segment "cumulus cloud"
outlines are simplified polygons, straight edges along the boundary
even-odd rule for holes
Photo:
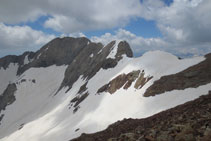
[[[139,15],[141,6],[139,0],[129,0],[131,1],[125,0],[106,0],[102,1],[96,0],[89,0],[85,1],[81,0],[73,1],[64,0],[63,4],[59,4],[57,7],[57,3],[53,2],[50,4],[56,5],[58,10],[60,8],[60,12],[52,15],[52,18],[48,19],[45,23],[45,27],[49,27],[55,29],[56,31],[60,31],[68,33],[69,32],[74,32],[90,30],[94,30],[111,28],[119,26],[123,26],[128,23],[131,18],[138,16]]]
[[[94,36],[90,39],[95,42],[100,42],[104,44],[105,45],[111,41],[112,40],[123,40],[127,41],[130,45],[135,55],[138,56],[142,54],[147,51],[158,50],[160,50],[170,52],[181,57],[184,57],[188,55],[203,55],[209,52],[211,52],[211,48],[209,43],[201,43],[186,45],[175,42],[168,41],[164,39],[160,38],[144,38],[140,36],[138,36],[124,29],[120,29],[116,31],[115,34],[107,33],[101,36]]]
[[[159,38],[144,38],[122,29],[118,30],[115,34],[106,33],[100,37],[92,37],[92,40],[106,42],[116,39],[124,39],[128,41],[136,52],[158,49],[174,52],[197,54],[203,54],[210,51],[211,39],[211,13],[210,15],[211,4],[211,0],[175,0],[169,5],[167,5],[161,0],[105,0],[101,1],[97,0],[46,0],[19,0],[18,2],[15,0],[2,0],[0,6],[0,22],[2,22],[0,32],[1,36],[9,31],[10,28],[17,30],[17,32],[23,31],[20,37],[15,37],[15,31],[11,37],[6,36],[1,39],[1,48],[14,46],[17,47],[22,45],[31,46],[30,41],[34,40],[32,44],[36,45],[40,42],[44,42],[52,37],[51,35],[47,35],[39,31],[36,31],[27,26],[21,27],[17,26],[13,27],[5,26],[5,24],[14,24],[22,22],[33,21],[37,20],[38,17],[47,15],[49,17],[43,24],[44,27],[49,28],[62,33],[61,37],[65,35],[77,37],[85,35],[81,32],[95,30],[110,29],[115,27],[122,28],[130,22],[134,18],[143,18],[146,20],[153,20],[163,35]],[[22,35],[27,32],[30,32],[28,36]]]
[[[51,28],[57,31],[65,33],[77,32],[81,31],[111,28],[119,26],[123,26],[128,23],[131,18],[136,17],[140,14],[141,5],[139,0],[105,0],[101,1],[97,0],[58,0],[60,1],[50,0],[46,1],[40,0],[33,1],[33,0],[18,0],[18,4],[16,0],[2,0],[0,7],[0,21],[7,23],[11,23],[13,24],[25,21],[31,21],[36,20],[36,18],[42,15],[50,15],[50,17],[44,24],[45,27]],[[7,10],[11,8],[13,10]]]
[[[190,43],[207,42],[211,42],[211,17],[210,13],[211,5],[211,1],[209,0],[174,0],[174,1],[170,6],[166,6],[160,9],[158,9],[157,13],[150,13],[152,14],[155,21],[157,21],[157,24],[159,28],[164,35],[166,39],[171,41],[178,42],[186,43],[186,44]]]
[[[116,31],[115,34],[107,33],[99,37],[95,36],[94,36],[90,39],[95,42],[100,42],[104,44],[105,45],[111,41],[114,40],[123,40],[127,41],[130,45],[132,49],[135,54],[142,53],[143,53],[150,50],[165,50],[165,47],[169,44],[160,38],[144,38],[140,36],[138,36],[132,33],[131,32],[124,29],[120,29]]]
[[[18,4],[15,0],[2,0],[0,7],[0,21],[6,23],[16,23],[36,20],[40,16],[47,15],[51,16],[45,21],[44,26],[66,34],[77,32],[81,32],[89,30],[97,30],[118,27],[123,27],[133,18],[141,17],[148,20],[152,20],[156,21],[157,25],[167,41],[168,40],[178,42],[209,42],[211,34],[211,17],[210,12],[211,4],[211,0],[174,0],[169,7],[161,0],[122,0],[105,0],[101,1],[97,0],[58,0],[60,1],[50,0],[46,1],[40,0],[32,1],[34,0],[19,0]]]
[[[0,23],[0,49],[25,49],[27,48],[29,50],[34,47],[39,47],[56,37],[54,35],[50,35],[46,34],[41,31],[33,30],[31,27],[27,26],[8,26],[2,23]]]
[[[16,0],[1,0],[0,9],[0,22],[2,22],[10,24],[15,24],[21,22],[33,21],[37,19],[40,16],[45,14],[44,10],[42,8],[44,1],[43,2],[40,0],[32,1],[34,0],[21,0],[17,2]]]

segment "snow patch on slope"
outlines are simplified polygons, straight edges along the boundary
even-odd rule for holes
[[[7,69],[4,69],[2,66],[0,69],[0,95],[2,94],[7,87],[9,83],[11,83],[17,78],[16,76],[18,68],[18,64],[14,63],[10,63]]]
[[[27,54],[24,59],[24,65],[28,64],[30,62]]]
[[[33,59],[29,59],[28,55],[26,55],[24,59],[24,65],[25,65],[33,61]]]
[[[15,102],[10,105],[7,106],[5,111],[0,112],[5,115],[1,123],[0,128],[0,137],[10,134],[14,129],[18,129],[21,124],[24,124],[32,120],[34,120],[45,113],[49,112],[49,109],[50,108],[52,108],[56,105],[48,105],[49,107],[47,109],[47,104],[51,102],[52,102],[52,98],[58,89],[64,77],[64,73],[66,68],[66,66],[49,66],[51,67],[43,68],[31,68],[25,72],[24,73],[16,84],[17,88],[17,90],[15,94],[16,99]],[[34,78],[35,82],[31,82]],[[46,106],[47,110],[44,110]],[[25,80],[23,81],[21,83],[21,80]]]
[[[93,52],[90,56],[91,59],[94,55]]]
[[[109,58],[115,59],[115,56],[117,52],[118,48],[118,46],[121,40],[116,40],[114,46],[111,48],[110,53],[106,58],[108,59]]]

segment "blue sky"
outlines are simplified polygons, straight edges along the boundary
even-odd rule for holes
[[[116,39],[125,40],[129,42],[134,53],[140,55],[147,51],[154,50],[163,50],[181,56],[202,55],[211,52],[210,44],[211,46],[211,17],[209,13],[211,6],[211,2],[208,0],[133,0],[107,0],[99,2],[98,0],[88,0],[85,2],[81,0],[55,0],[47,1],[37,0],[36,2],[31,0],[26,1],[22,0],[18,2],[14,0],[2,0],[0,4],[0,57],[10,54],[20,54],[28,50],[35,51],[51,40],[56,37],[71,36],[75,37],[84,36],[95,42],[101,42],[105,44]]]

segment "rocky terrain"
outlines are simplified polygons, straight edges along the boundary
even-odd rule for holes
[[[117,90],[123,87],[123,89],[127,90],[135,80],[137,80],[134,86],[134,88],[139,89],[143,87],[149,80],[153,78],[153,76],[149,76],[145,77],[144,74],[144,69],[142,72],[139,70],[135,71],[133,71],[127,74],[122,74],[118,76],[112,80],[107,84],[98,89],[97,93],[108,92],[111,94],[115,93]]]
[[[211,90],[209,93],[193,101],[188,102],[184,104],[168,110],[162,112],[147,118],[143,119],[126,119],[117,122],[109,126],[106,130],[92,134],[83,134],[78,138],[71,140],[74,141],[132,141],[210,141],[211,137]]]

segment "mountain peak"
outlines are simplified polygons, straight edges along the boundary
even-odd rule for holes
[[[88,79],[92,78],[101,68],[106,69],[115,67],[118,63],[123,57],[124,55],[127,57],[133,57],[132,51],[129,45],[126,41],[112,41],[104,46],[100,43],[95,43],[84,37],[75,38],[71,37],[65,37],[61,38],[56,38],[51,41],[45,45],[39,50],[36,52],[27,52],[20,56],[10,56],[0,60],[0,65],[5,68],[11,63],[18,63],[18,69],[17,74],[20,75],[24,73],[27,70],[33,67],[35,68],[46,67],[53,65],[59,66],[64,65],[68,66],[65,72],[65,77],[62,84],[60,88],[67,86],[72,87],[72,85],[79,77],[81,74],[84,78]]]
[[[74,138],[85,132],[87,133],[94,132],[104,129],[110,124],[124,118],[144,118],[154,114],[161,110],[165,110],[194,99],[201,95],[206,94],[211,87],[210,66],[210,56],[209,54],[204,57],[199,57],[184,59],[179,59],[175,56],[165,52],[157,51],[149,52],[138,58],[127,58],[133,56],[132,51],[126,41],[112,41],[106,45],[99,43],[95,43],[85,38],[76,38],[66,37],[64,38],[56,38],[44,46],[36,52],[27,52],[20,56],[10,56],[0,59],[0,139],[5,141],[22,140],[69,140]],[[144,97],[150,88],[152,97]],[[43,130],[36,130],[42,126]],[[113,133],[114,130],[108,130]],[[207,124],[202,127],[208,126]]]
[[[31,62],[25,65],[19,69],[18,74],[20,74],[24,72],[26,70],[32,67],[47,67],[53,65],[61,66],[62,65],[67,65],[71,64],[74,59],[91,41],[88,39],[84,37],[77,38],[69,37],[65,37],[63,38],[56,38],[51,41],[45,45],[39,50],[36,52],[35,53]]]
[[[118,47],[117,54],[114,56],[118,57],[122,56],[124,54],[128,57],[133,57],[133,53],[129,45],[126,41],[120,41],[118,45]]]

